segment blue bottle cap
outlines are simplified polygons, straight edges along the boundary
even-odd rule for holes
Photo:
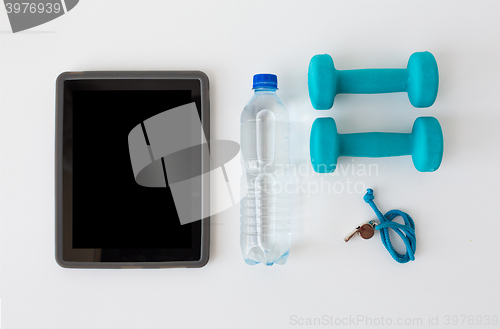
[[[273,74],[255,74],[253,77],[253,89],[262,88],[272,88],[277,89],[277,76]]]

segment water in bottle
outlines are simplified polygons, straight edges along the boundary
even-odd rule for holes
[[[246,263],[252,265],[262,263],[266,265],[281,264],[286,263],[289,253],[291,237],[290,230],[290,194],[292,190],[288,175],[290,159],[289,133],[290,123],[288,113],[283,103],[276,94],[277,86],[277,76],[272,74],[258,74],[253,77],[254,95],[245,107],[241,115],[241,145],[243,174],[246,181],[242,186],[245,197],[241,200],[240,207],[241,232],[240,241],[242,252]]]

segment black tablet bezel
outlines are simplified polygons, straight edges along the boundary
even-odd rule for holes
[[[65,134],[72,134],[72,128],[68,125],[69,115],[65,115],[65,111],[71,111],[71,106],[67,106],[71,100],[71,89],[69,85],[80,80],[90,90],[101,87],[107,83],[112,85],[111,90],[121,90],[120,84],[129,89],[131,84],[139,88],[150,90],[152,86],[158,90],[165,90],[165,84],[169,85],[167,90],[183,90],[188,85],[199,85],[199,90],[195,87],[193,91],[193,97],[201,108],[201,120],[206,140],[210,140],[210,118],[208,77],[201,71],[115,71],[111,72],[101,71],[92,72],[65,72],[59,75],[56,84],[56,151],[55,155],[56,217],[56,261],[60,266],[68,268],[161,268],[184,267],[203,267],[208,261],[209,256],[210,224],[210,217],[201,219],[201,236],[194,237],[199,240],[200,251],[199,252],[200,258],[196,260],[181,260],[175,259],[160,261],[130,262],[110,261],[102,262],[99,258],[102,249],[73,249],[72,244],[72,176],[63,170],[63,165],[65,148],[64,139]],[[209,210],[210,198],[209,175],[203,175],[202,188],[202,207]],[[160,253],[165,260],[173,249],[148,249],[148,253]],[[202,163],[203,168],[209,168],[210,164],[206,159],[208,157],[202,157],[204,163]],[[139,82],[142,80],[148,80],[147,87]],[[78,261],[84,257],[90,261]],[[193,81],[197,84],[189,84],[188,81]],[[205,209],[202,213],[210,213]],[[154,81],[158,81],[156,88]]]

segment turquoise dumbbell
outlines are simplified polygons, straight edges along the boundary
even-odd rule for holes
[[[362,94],[406,92],[412,105],[419,108],[428,107],[432,105],[437,97],[439,81],[438,68],[434,56],[429,52],[417,52],[411,55],[406,69],[367,69],[345,70],[336,70],[331,56],[327,54],[314,56],[310,62],[308,74],[308,83],[310,100],[314,108],[318,110],[327,110],[332,107],[336,94],[343,93]]]
[[[335,171],[338,157],[342,156],[359,157],[374,157],[372,158],[410,155],[417,170],[423,172],[431,172],[437,170],[440,166],[443,154],[443,136],[441,127],[438,120],[433,117],[420,117],[415,120],[411,133],[391,133],[377,132],[342,134],[338,134],[336,124],[333,118],[317,118],[312,125],[310,140],[310,153],[312,165],[315,171],[319,173],[330,173]]]

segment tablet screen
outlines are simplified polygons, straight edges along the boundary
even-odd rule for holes
[[[63,160],[63,177],[65,193],[64,198],[64,214],[71,212],[70,224],[66,218],[63,227],[65,236],[71,235],[71,249],[76,250],[100,249],[99,262],[138,262],[142,261],[195,260],[200,259],[201,220],[181,226],[170,188],[157,188],[145,187],[136,183],[132,169],[127,136],[132,129],[150,117],[170,109],[193,102],[197,103],[198,114],[201,118],[200,83],[196,80],[178,80],[174,82],[167,80],[75,80],[65,82],[65,94]],[[86,261],[80,258],[75,261]]]
[[[131,169],[129,151],[126,136],[137,124],[166,109],[173,108],[191,102],[191,90],[169,91],[150,90],[146,91],[96,91],[78,90],[73,93],[73,248],[191,248],[191,225],[180,225],[170,188],[149,188],[138,185],[134,179]]]

